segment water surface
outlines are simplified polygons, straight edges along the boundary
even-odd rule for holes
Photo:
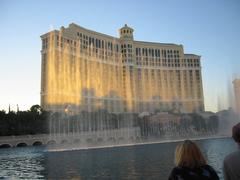
[[[34,179],[163,179],[161,180],[167,179],[170,172],[174,165],[174,151],[178,142],[173,143],[152,144],[134,146],[98,149],[52,152],[48,152],[42,147],[31,147],[23,148],[1,149],[0,151],[0,178],[11,178]],[[196,141],[206,156],[210,165],[214,167],[220,177],[222,178],[222,163],[225,156],[237,149],[236,145],[231,138],[223,138],[221,139],[209,139]]]

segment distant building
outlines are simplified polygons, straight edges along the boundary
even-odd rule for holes
[[[120,38],[117,38],[89,30],[72,23],[66,28],[63,27],[59,30],[55,30],[41,36],[42,42],[42,46],[41,103],[42,107],[47,110],[71,112],[72,111],[94,111],[97,109],[105,109],[111,112],[159,112],[177,109],[183,112],[204,111],[204,105],[201,70],[200,60],[200,56],[192,54],[184,54],[183,46],[175,44],[135,41],[133,37],[133,29],[126,25],[119,30]]]
[[[240,116],[240,79],[235,79],[233,82],[234,89],[235,99],[236,111],[239,116]]]

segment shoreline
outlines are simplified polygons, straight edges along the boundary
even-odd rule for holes
[[[214,135],[212,136],[187,138],[171,139],[172,138],[166,139],[165,139],[153,141],[140,142],[132,143],[110,145],[94,146],[77,147],[75,146],[67,148],[62,147],[57,147],[53,149],[51,149],[51,147],[48,149],[46,149],[46,152],[55,152],[72,151],[89,150],[101,149],[114,148],[124,147],[139,146],[155,144],[173,143],[179,142],[183,141],[187,139],[195,141],[197,141],[209,139],[218,139],[229,138],[232,136],[226,135]],[[61,149],[56,149],[59,148]]]

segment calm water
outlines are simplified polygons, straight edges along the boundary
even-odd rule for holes
[[[156,144],[125,147],[98,149],[74,151],[52,152],[46,152],[44,148],[34,147],[23,148],[1,149],[0,152],[0,179],[12,179],[16,178],[29,179],[163,179],[161,180],[167,179],[170,172],[173,166],[174,152],[177,143],[164,143],[162,144]],[[226,155],[236,150],[236,146],[232,139],[228,138],[222,139],[212,139],[196,141],[206,156],[210,165],[214,167],[218,173],[219,176],[222,177],[222,161]]]

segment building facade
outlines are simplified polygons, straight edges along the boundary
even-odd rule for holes
[[[124,112],[134,112],[138,113],[145,112],[167,111],[172,110],[184,112],[204,111],[204,105],[201,70],[200,56],[192,54],[184,54],[183,46],[175,44],[135,41],[133,37],[133,29],[126,25],[119,30],[119,38],[117,38],[86,29],[72,23],[67,28],[61,27],[60,30],[55,30],[41,36],[42,42],[42,48],[41,52],[42,56],[41,93],[41,105],[44,109],[54,111],[71,111],[75,112],[86,111],[94,111],[98,109],[105,109],[111,112],[119,113]]]
[[[240,115],[240,79],[235,79],[233,82],[234,91],[235,99],[235,108],[236,112],[238,115],[239,117]]]

